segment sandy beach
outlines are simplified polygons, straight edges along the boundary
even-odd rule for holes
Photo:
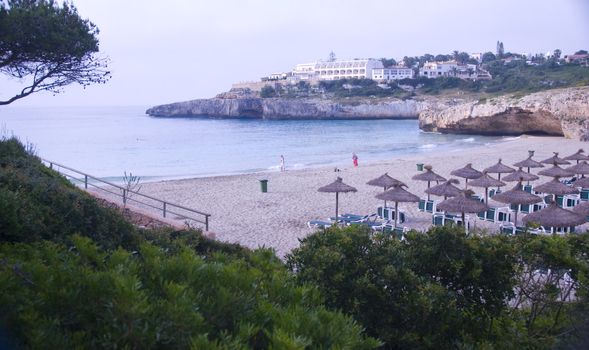
[[[504,164],[511,165],[526,158],[530,149],[535,151],[534,160],[543,160],[558,152],[563,157],[573,154],[580,148],[589,148],[586,143],[562,138],[522,136],[491,145],[441,153],[435,151],[391,159],[384,162],[364,164],[360,153],[360,167],[353,168],[351,157],[349,166],[340,168],[340,172],[335,172],[333,167],[313,169],[289,170],[282,172],[271,172],[144,183],[140,192],[211,214],[210,230],[218,240],[236,243],[252,248],[263,246],[274,248],[280,257],[299,245],[299,239],[314,232],[305,225],[309,220],[324,219],[334,215],[335,205],[335,194],[317,192],[318,188],[332,182],[339,176],[348,184],[357,188],[357,193],[339,194],[340,213],[351,213],[364,214],[375,213],[377,207],[383,203],[374,196],[384,189],[366,185],[368,181],[385,173],[406,183],[409,191],[423,198],[427,183],[411,180],[412,176],[418,173],[416,163],[431,164],[435,172],[449,179],[451,171],[470,163],[479,171],[496,163],[501,157]],[[431,214],[419,212],[416,203],[399,204],[401,210],[407,213],[407,221],[404,225],[410,228],[425,229],[431,225]],[[471,225],[488,228],[491,232],[499,224],[490,224],[476,219],[476,215],[470,215]],[[268,193],[261,193],[259,179],[268,179]],[[546,182],[552,178],[542,177],[535,184]],[[474,188],[477,193],[483,194],[484,189]],[[512,188],[515,183],[508,183],[505,188]],[[460,189],[464,186],[464,180],[460,178]]]

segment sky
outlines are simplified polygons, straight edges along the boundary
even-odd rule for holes
[[[255,81],[271,73],[289,71],[297,64],[326,59],[332,50],[339,59],[358,58],[394,58],[451,52],[455,50],[470,52],[494,52],[497,40],[504,42],[505,51],[525,53],[544,53],[559,48],[565,54],[589,47],[589,0],[505,0],[483,1],[461,0],[417,0],[403,1],[381,0],[174,0],[72,0],[81,17],[89,19],[99,27],[100,54],[109,58],[112,77],[107,84],[91,86],[84,89],[73,85],[66,87],[64,92],[55,96],[46,92],[37,93],[13,103],[14,106],[148,106],[200,98],[209,98],[230,89],[233,82]],[[23,83],[0,76],[0,99],[8,99],[24,87]]]

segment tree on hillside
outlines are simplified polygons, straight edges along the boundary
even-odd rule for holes
[[[588,54],[588,51],[586,50],[580,50],[574,53],[576,55]]]
[[[392,58],[388,59],[384,58],[381,58],[381,62],[382,62],[384,67],[396,66],[397,64],[396,60]]]
[[[504,54],[504,46],[502,42],[498,41],[497,40],[496,50],[496,54],[497,58],[503,58]]]
[[[496,55],[491,52],[487,52],[483,54],[481,60],[482,58],[482,63],[487,63],[496,60]]]
[[[465,52],[461,52],[457,54],[456,61],[461,64],[465,64],[471,59],[469,54]]]
[[[25,82],[27,86],[6,101],[0,101],[0,105],[6,105],[39,91],[48,91],[55,94],[62,92],[65,86],[75,83],[85,86],[98,83],[104,83],[111,77],[107,67],[108,59],[97,56],[99,50],[98,29],[93,23],[86,19],[82,19],[73,5],[64,2],[61,7],[52,0],[0,0],[0,72],[12,78]]]
[[[553,53],[553,56],[554,60],[558,61],[560,59],[562,52],[560,49],[555,49]]]

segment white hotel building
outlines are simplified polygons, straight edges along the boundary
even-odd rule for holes
[[[409,78],[407,79],[412,79],[414,75],[414,72],[412,68],[400,67],[392,67],[388,68],[377,68],[372,70],[372,79],[378,81],[384,81],[399,80]]]
[[[452,60],[447,62],[426,62],[420,70],[420,75],[426,77],[431,78],[435,78],[445,76],[454,76],[454,72],[458,69],[458,64]]]
[[[374,69],[382,69],[383,65],[380,60],[372,59],[356,59],[352,60],[338,60],[331,62],[320,62],[301,64],[296,65],[292,72],[292,76],[298,80],[332,80],[356,78],[361,79],[372,79]]]

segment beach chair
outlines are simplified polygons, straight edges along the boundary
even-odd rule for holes
[[[528,229],[526,227],[516,226],[511,222],[505,222],[507,223],[502,223],[500,226],[500,232],[504,234],[511,235],[516,235],[525,233]]]
[[[524,191],[529,193],[533,193],[533,186],[531,185],[525,185],[523,188]]]
[[[335,223],[330,221],[314,220],[312,220],[307,222],[307,226],[311,229],[325,229],[332,226]]]
[[[490,208],[484,213],[486,213],[485,220],[493,222],[495,222],[496,218],[496,208]]]
[[[496,208],[495,217],[495,222],[511,222],[511,215],[512,211],[510,207],[498,207],[500,208]]]
[[[571,208],[578,204],[580,201],[580,195],[576,194],[570,194],[572,195],[557,196],[557,205],[565,209]]]
[[[348,214],[344,214],[339,217],[338,221],[344,224],[348,224],[356,222],[360,222],[369,220],[372,218],[376,218],[376,214],[366,215]],[[331,222],[335,222],[335,217],[330,217]]]
[[[425,211],[429,213],[434,213],[436,211],[435,208],[435,202],[432,200],[428,200],[430,201],[426,201],[426,206]]]
[[[583,201],[588,201],[589,199],[589,189],[582,188],[580,192],[580,200]]]
[[[546,233],[551,234],[563,234],[574,233],[575,231],[575,227],[549,227],[546,229]]]
[[[433,200],[429,200],[421,199],[418,204],[418,207],[419,211],[424,212],[432,213],[436,212],[436,202]]]
[[[381,231],[386,235],[400,240],[404,240],[405,238],[405,233],[409,231],[409,230],[406,226],[400,227],[401,226],[394,228],[393,224],[386,224],[382,229]]]

